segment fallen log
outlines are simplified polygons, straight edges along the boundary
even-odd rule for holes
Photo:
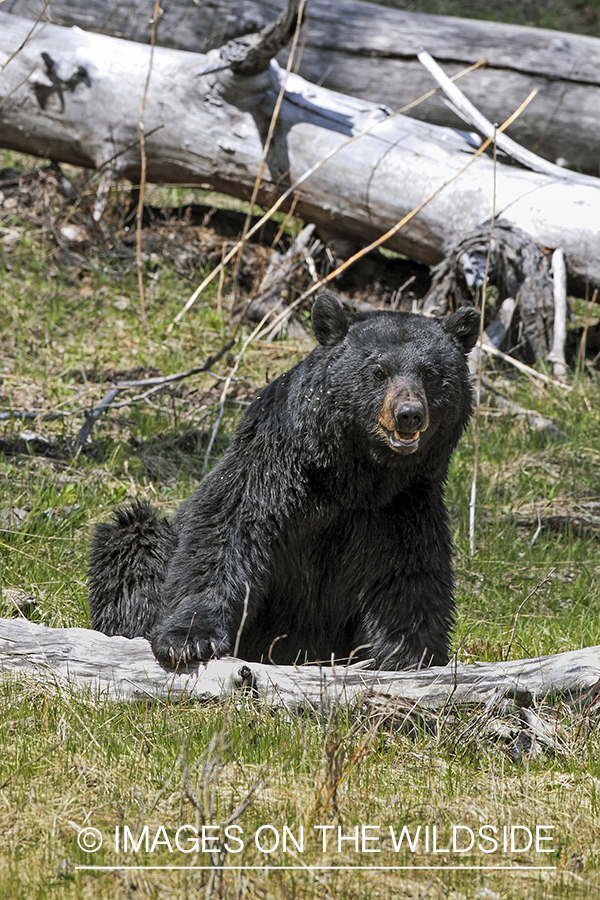
[[[287,185],[317,166],[298,192],[297,216],[317,224],[322,234],[351,236],[359,243],[375,239],[458,173],[474,150],[467,139],[452,131],[389,114],[377,105],[334,93],[290,74],[257,200],[268,207]],[[29,37],[33,22],[0,12],[0,144],[9,148],[103,171],[105,179],[123,177],[140,179],[139,119],[150,60],[149,46],[57,26],[41,26]],[[147,180],[157,182],[208,184],[218,190],[248,200],[261,162],[265,137],[284,74],[275,62],[255,74],[237,74],[216,50],[204,55],[155,47],[145,109]],[[428,263],[438,263],[458,235],[471,233],[491,216],[495,182],[496,208],[507,222],[523,229],[542,247],[563,247],[569,271],[600,287],[600,180],[590,178],[588,184],[573,184],[546,176],[499,164],[495,177],[493,160],[480,155],[466,173],[450,183],[415,218],[389,239],[387,246]],[[348,141],[368,127],[372,130],[348,145]],[[330,151],[336,154],[323,166],[318,165]]]
[[[101,701],[153,699],[160,702],[207,701],[248,693],[260,702],[273,707],[325,710],[335,705],[353,707],[370,697],[407,700],[417,708],[440,710],[451,707],[492,707],[498,711],[567,699],[574,701],[597,690],[600,677],[600,646],[524,660],[467,665],[458,663],[416,671],[384,672],[357,666],[279,666],[258,664],[230,658],[214,660],[194,671],[178,674],[168,673],[158,665],[148,642],[142,638],[109,637],[98,632],[81,628],[50,628],[21,619],[0,619],[0,672],[7,676],[26,676],[50,685],[88,691]]]
[[[598,174],[600,155],[600,42],[597,38],[486,21],[413,13],[355,0],[310,0],[309,17],[299,74],[310,82],[396,109],[415,100],[431,89],[431,82],[417,61],[418,48],[425,47],[451,75],[485,57],[488,65],[460,81],[470,100],[493,122],[503,122],[535,86],[539,95],[511,129],[511,136],[524,147],[552,161],[561,158],[569,165]],[[163,8],[156,39],[162,46],[203,53],[232,39],[262,27],[285,7],[285,0],[217,0],[205,4],[191,0],[170,0]],[[69,25],[149,43],[154,0],[140,0],[132,6],[112,0],[96,0],[91,4],[76,0],[53,0],[43,17],[56,24]],[[439,93],[408,114],[437,125],[462,127]],[[34,18],[42,13],[44,0],[4,0],[3,11]]]

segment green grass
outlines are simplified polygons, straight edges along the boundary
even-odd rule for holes
[[[389,724],[344,711],[327,716],[273,712],[248,703],[166,704],[109,703],[40,678],[5,679],[0,686],[0,825],[5,840],[0,855],[0,895],[13,898],[190,897],[263,898],[495,898],[596,897],[598,893],[598,823],[600,744],[593,715],[578,733],[579,715],[565,711],[566,747],[512,764],[503,744],[481,730],[467,740],[461,724],[399,732]],[[19,240],[0,244],[0,408],[68,411],[63,419],[0,422],[0,511],[23,510],[27,519],[19,526],[5,523],[0,534],[1,615],[14,615],[9,589],[25,589],[38,595],[32,620],[55,626],[87,625],[85,577],[87,549],[93,527],[128,497],[144,496],[170,513],[201,478],[208,436],[216,416],[221,385],[207,375],[195,376],[182,386],[100,418],[91,443],[76,457],[69,451],[86,409],[101,398],[106,386],[92,379],[92,370],[158,370],[167,374],[198,365],[223,344],[229,324],[217,315],[213,289],[169,336],[165,330],[191,292],[189,281],[160,263],[147,281],[148,334],[140,327],[134,266],[92,249],[81,264],[63,262],[53,243],[24,217],[0,210],[0,229],[18,228]],[[567,524],[599,503],[600,405],[598,378],[577,372],[571,393],[541,387],[503,370],[504,389],[520,405],[554,417],[566,439],[545,439],[525,424],[487,409],[482,417],[475,556],[469,552],[468,511],[474,456],[474,431],[471,427],[454,458],[447,492],[457,549],[458,611],[453,646],[459,660],[467,662],[550,653],[600,643],[600,531]],[[151,871],[84,872],[79,865],[278,865],[547,864],[548,857],[536,853],[445,854],[393,852],[389,829],[437,827],[441,846],[453,825],[553,826],[556,872],[339,870]],[[179,826],[223,826],[233,816],[247,843],[241,853],[171,853],[166,842],[151,849],[155,837],[173,840]],[[296,345],[250,347],[239,372],[241,391],[251,392],[300,358]],[[257,828],[267,825],[307,836],[304,852],[261,852],[252,841]],[[337,827],[347,838],[357,825],[379,826],[380,853],[356,852],[348,840],[337,850]],[[99,828],[105,841],[98,853],[86,854],[76,844],[79,828]],[[127,826],[141,843],[139,852],[115,850],[115,829]],[[231,404],[222,426],[216,453],[226,445],[241,409]],[[537,513],[564,516],[563,530],[537,532]],[[332,826],[330,845],[324,853],[316,826]],[[224,376],[230,365],[225,357],[215,369]],[[25,429],[38,435],[36,443],[20,436]]]
[[[512,656],[530,656],[599,643],[600,625],[593,611],[598,608],[600,564],[599,529],[579,529],[568,526],[555,532],[543,530],[534,541],[538,512],[542,519],[556,513],[575,519],[587,509],[580,504],[597,503],[596,514],[600,511],[598,477],[600,426],[598,384],[579,377],[571,394],[561,394],[558,388],[543,392],[545,396],[533,397],[530,385],[518,385],[514,396],[520,404],[554,416],[566,439],[545,441],[526,427],[505,418],[488,419],[482,429],[482,459],[478,482],[478,554],[471,559],[464,525],[467,521],[473,461],[473,427],[454,459],[449,498],[459,515],[457,543],[460,554],[458,564],[461,592],[465,586],[464,615],[460,617],[460,643],[474,641],[478,657],[486,649],[479,636],[483,627],[496,654],[513,622],[515,611],[522,599],[535,590],[521,614]]]

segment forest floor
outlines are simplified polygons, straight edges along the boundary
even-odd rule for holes
[[[544,753],[533,745],[515,759],[504,742],[477,728],[414,727],[409,731],[347,711],[321,718],[274,712],[252,704],[111,704],[39,679],[3,680],[0,688],[1,896],[17,898],[183,897],[472,898],[476,900],[599,896],[600,738],[593,709],[554,711],[560,746]],[[53,627],[87,626],[86,559],[92,529],[125,500],[144,497],[170,515],[220,456],[243,410],[262,386],[299,360],[311,346],[308,310],[300,312],[298,338],[250,342],[222,405],[223,386],[248,329],[242,325],[236,343],[210,370],[147,394],[144,389],[124,391],[82,444],[76,441],[88,413],[117,381],[146,379],[196,368],[226,345],[235,329],[228,310],[251,295],[276,233],[246,249],[234,302],[230,278],[215,281],[173,330],[168,328],[204,274],[219,261],[239,222],[221,218],[224,199],[196,191],[148,188],[143,240],[147,328],[140,321],[131,188],[115,188],[102,228],[85,227],[97,183],[91,175],[4,152],[0,157],[0,414],[0,498],[0,616],[22,616]],[[558,434],[533,431],[526,421],[485,405],[481,412],[475,551],[470,553],[468,526],[475,434],[473,423],[454,456],[447,492],[456,547],[458,613],[452,644],[455,658],[464,662],[535,656],[600,644],[600,378],[589,364],[571,369],[566,388],[548,387],[505,367],[485,370],[507,397],[556,421]],[[349,302],[389,303],[391,294],[375,262],[370,285],[346,285]],[[597,321],[597,306],[574,298],[572,330]],[[97,828],[105,842],[92,854],[77,845],[83,827]],[[471,851],[448,850],[454,825],[461,841],[471,827],[477,839]],[[300,223],[278,221],[284,243],[297,232]],[[222,406],[224,413],[211,448],[209,443]],[[405,825],[408,830],[398,851],[393,847]],[[86,864],[106,866],[108,871],[84,871]],[[205,828],[204,848],[192,839]]]

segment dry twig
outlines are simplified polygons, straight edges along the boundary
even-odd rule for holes
[[[146,159],[144,121],[144,117],[148,91],[151,76],[156,36],[157,23],[160,12],[160,0],[156,0],[153,13],[150,46],[150,56],[148,70],[142,100],[139,123],[141,168],[138,203],[136,215],[136,262],[140,303],[140,312],[143,330],[147,331],[147,320],[145,304],[144,281],[143,277],[141,239],[145,189],[146,183]]]
[[[133,387],[148,387],[152,389],[141,397],[144,397],[166,385],[177,382],[196,374],[207,371],[233,347],[235,340],[231,340],[215,354],[209,358],[203,366],[168,376],[158,377],[136,381],[117,382],[105,395],[97,406],[88,415],[84,424],[76,437],[75,444],[78,452],[91,435],[92,428],[102,413],[113,406],[113,402],[121,391]],[[231,374],[225,384],[229,384],[234,373]]]
[[[466,97],[452,82],[426,50],[421,48],[417,54],[419,60],[433,77],[451,102],[454,110],[459,117],[479,130],[487,138],[493,138],[495,127]],[[596,177],[588,176],[554,164],[525,149],[506,135],[501,134],[497,135],[497,147],[526,167],[536,172],[547,175],[555,179],[566,180],[581,184],[597,186],[598,181]]]

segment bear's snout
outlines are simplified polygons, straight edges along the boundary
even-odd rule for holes
[[[410,454],[416,451],[419,446],[420,435],[428,428],[429,420],[427,401],[420,390],[415,386],[402,381],[391,386],[384,399],[379,417],[380,434],[392,450],[403,455]]]
[[[395,429],[399,434],[413,434],[422,430],[426,420],[426,412],[422,403],[418,401],[401,403],[394,411]]]

